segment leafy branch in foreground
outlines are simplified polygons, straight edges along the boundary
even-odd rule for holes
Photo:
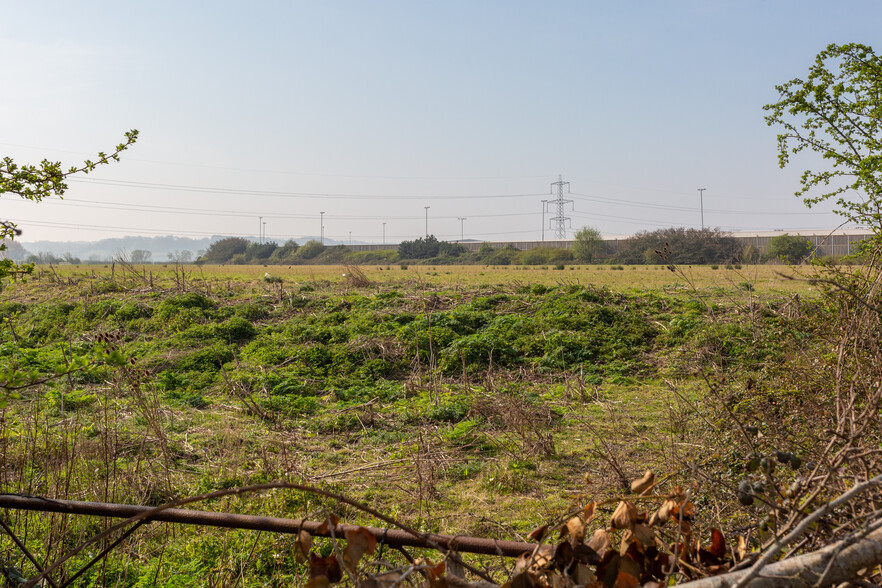
[[[51,196],[63,197],[68,187],[65,180],[71,175],[91,173],[96,167],[115,161],[119,161],[119,154],[136,142],[139,132],[133,129],[125,133],[125,141],[117,145],[112,153],[99,152],[97,160],[86,160],[81,166],[72,166],[65,171],[60,162],[53,162],[45,159],[38,165],[29,164],[19,165],[9,156],[0,159],[0,196],[7,194],[14,194],[31,201],[38,202]],[[33,264],[19,265],[9,260],[0,260],[0,279],[9,277],[16,279],[33,272]],[[21,233],[16,224],[8,221],[0,221],[0,251],[7,250],[3,240],[11,240]]]
[[[776,87],[780,95],[779,101],[765,106],[767,124],[781,126],[784,130],[778,137],[778,157],[781,168],[790,163],[790,156],[806,150],[815,151],[832,164],[830,169],[819,171],[805,170],[802,175],[800,190],[795,193],[809,206],[836,197],[839,213],[855,222],[882,228],[882,119],[882,59],[868,46],[856,42],[843,45],[832,44],[818,54],[806,80],[796,78]],[[852,190],[862,192],[866,197],[856,202],[845,194]]]

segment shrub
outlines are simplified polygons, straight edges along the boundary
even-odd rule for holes
[[[785,262],[791,264],[798,264],[812,252],[812,244],[807,240],[797,235],[793,236],[785,234],[770,239],[766,252],[767,259],[780,259]]]
[[[667,263],[690,265],[706,265],[712,263],[722,263],[732,259],[740,258],[742,247],[738,241],[728,233],[720,230],[707,228],[702,230],[671,227],[651,232],[641,231],[623,242],[619,251],[611,258],[615,262],[623,265]]]
[[[253,338],[258,332],[251,322],[240,316],[235,316],[215,326],[215,333],[217,337],[230,342],[247,340]]]
[[[441,244],[433,234],[428,236],[411,241],[403,241],[399,244],[398,251],[401,258],[412,259],[426,259],[438,256],[441,249]]]
[[[234,255],[244,253],[249,245],[249,240],[239,237],[229,237],[215,242],[210,245],[203,256],[199,258],[199,262],[220,264],[225,263],[231,259]]]
[[[314,240],[310,240],[302,246],[296,251],[296,257],[307,260],[313,259],[319,255],[325,250],[325,246],[321,244],[321,242]]]

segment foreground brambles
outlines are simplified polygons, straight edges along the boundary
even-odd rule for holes
[[[680,273],[681,286],[657,290],[628,286],[625,293],[575,280],[518,280],[488,270],[488,283],[470,287],[467,280],[446,285],[415,278],[379,281],[374,273],[336,269],[340,279],[236,279],[176,268],[150,274],[154,268],[115,267],[113,273],[46,273],[4,293],[0,356],[6,390],[18,393],[3,409],[2,490],[69,499],[156,505],[184,496],[278,479],[314,484],[343,493],[422,531],[518,539],[577,504],[615,495],[647,467],[666,474],[670,482],[697,489],[722,481],[711,509],[698,509],[708,526],[758,524],[752,509],[739,507],[724,483],[736,479],[746,459],[743,444],[708,436],[702,423],[717,404],[702,391],[720,385],[757,395],[732,401],[757,403],[799,342],[803,350],[828,345],[812,335],[821,327],[822,304],[761,289],[762,280],[705,287]],[[95,583],[187,585],[194,574],[210,585],[300,581],[309,570],[297,561],[297,547],[282,538],[245,532],[199,531],[150,526],[132,537],[87,575]],[[324,519],[331,510],[347,523],[377,525],[370,515],[307,493],[273,492],[255,497],[219,497],[205,506],[219,511]],[[62,516],[14,513],[9,521],[48,562],[102,527],[94,522]],[[800,438],[775,445],[808,458],[814,453]],[[479,559],[478,563],[499,578],[505,562]],[[9,545],[5,561],[27,569],[30,565]],[[334,543],[316,541],[319,556],[330,557]],[[793,428],[801,437],[817,423],[806,422]],[[611,275],[650,275],[637,270],[606,271]],[[82,564],[83,553],[70,561],[70,570]]]

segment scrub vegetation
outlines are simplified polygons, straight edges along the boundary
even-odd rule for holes
[[[825,302],[812,297],[804,282],[779,280],[804,292],[747,288],[751,271],[700,268],[722,285],[692,289],[687,276],[666,269],[616,272],[581,268],[578,279],[563,280],[555,270],[515,272],[482,268],[484,284],[474,284],[468,271],[431,282],[397,268],[367,274],[357,267],[324,268],[322,276],[293,281],[250,268],[250,275],[222,279],[221,267],[207,277],[196,268],[84,268],[37,272],[28,283],[10,285],[3,298],[0,349],[9,397],[2,411],[3,491],[63,498],[154,505],[194,494],[276,480],[314,484],[346,494],[424,531],[515,539],[563,512],[580,496],[615,496],[646,468],[669,473],[684,484],[696,482],[682,467],[679,445],[694,442],[692,427],[710,377],[742,383],[780,377],[780,365],[800,346],[813,343]],[[244,585],[300,580],[306,572],[288,539],[242,531],[179,529],[141,531],[86,574],[96,583],[173,583],[182,569],[211,576],[219,585],[239,576]],[[350,523],[377,524],[367,516],[313,496],[279,492],[213,501],[203,509],[322,519],[329,508]],[[12,525],[28,524],[30,545],[50,561],[97,530],[93,519],[19,513],[10,515]],[[734,445],[717,454],[722,474],[743,455]],[[667,276],[668,286],[650,290],[640,285],[646,272]],[[619,288],[594,285],[585,277],[615,274]],[[23,565],[9,545],[5,561]],[[726,512],[725,519],[742,520],[746,513]],[[48,377],[36,387],[23,384]]]

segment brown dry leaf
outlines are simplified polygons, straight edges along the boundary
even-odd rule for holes
[[[632,481],[631,486],[631,491],[636,494],[642,495],[646,493],[655,485],[656,479],[655,475],[651,470],[647,470],[642,477],[639,478]]]
[[[570,543],[566,542],[561,542],[556,547],[554,553],[554,563],[556,570],[563,571],[570,567],[573,561],[573,549]]]
[[[719,529],[713,528],[711,530],[711,544],[708,549],[711,554],[718,558],[723,558],[726,554],[726,545],[723,533]]]
[[[624,573],[636,579],[639,578],[642,572],[642,566],[629,556],[622,556],[618,563],[619,574]]]
[[[695,515],[695,511],[693,503],[691,501],[687,501],[680,505],[680,516],[687,520],[693,519]]]
[[[637,519],[638,512],[636,507],[631,503],[627,501],[620,501],[611,518],[611,526],[615,529],[627,529],[633,526]]]
[[[343,559],[349,568],[353,570],[357,567],[360,560],[364,554],[370,555],[374,553],[377,545],[377,538],[364,527],[345,531],[345,537],[347,544],[343,551]]]
[[[585,537],[585,529],[584,524],[579,517],[573,517],[565,524],[572,542],[575,544],[583,541]]]
[[[635,524],[632,529],[626,530],[623,534],[620,550],[621,553],[626,552],[629,545],[636,542],[639,548],[645,549],[651,546],[655,545],[655,533],[647,524]]]
[[[326,535],[329,531],[331,527],[335,528],[338,524],[340,519],[335,514],[331,513],[316,530],[316,534],[321,536]]]
[[[664,524],[678,509],[678,503],[675,498],[668,497],[663,503],[659,509],[655,512],[650,520],[650,525]]]
[[[571,576],[577,585],[586,586],[597,582],[597,578],[593,572],[585,565],[580,563],[576,567]]]
[[[304,586],[306,588],[327,588],[331,585],[327,576],[318,576],[310,579]]]
[[[383,573],[374,575],[361,581],[359,585],[362,588],[393,588],[401,585],[402,573],[393,571]]]
[[[514,567],[512,571],[512,576],[516,576],[526,571],[533,561],[531,553],[526,552],[519,555],[516,560]]]
[[[437,564],[433,564],[427,560],[426,562],[428,567],[426,568],[430,575],[435,579],[437,579],[444,575],[446,568],[446,562],[442,561]]]
[[[692,536],[692,526],[690,522],[686,521],[680,521],[676,524],[678,524],[680,534],[684,537],[686,541],[691,541],[693,537]]]
[[[590,472],[586,471],[584,478],[587,485],[591,485],[592,483]]]
[[[295,544],[294,548],[296,560],[301,563],[308,561],[313,541],[312,535],[301,529],[295,540]]]
[[[527,539],[533,541],[541,541],[545,536],[548,529],[548,524],[535,528],[527,537]]]
[[[604,529],[597,529],[587,543],[589,547],[602,556],[609,548],[611,544],[611,538],[609,533]]]
[[[738,536],[737,547],[735,553],[738,563],[742,560],[748,555],[749,551],[746,538],[743,536]]]
[[[639,588],[640,586],[639,580],[634,576],[624,571],[619,570],[612,588]]]
[[[588,522],[595,516],[596,512],[596,500],[586,504],[582,510],[582,514],[585,521]]]
[[[533,562],[530,568],[530,571],[540,572],[550,567],[553,563],[554,549],[552,545],[542,545],[536,552],[535,556],[533,558]]]
[[[585,544],[581,543],[573,546],[573,559],[577,562],[583,564],[588,564],[592,565],[600,563],[601,559],[600,555],[593,549]]]
[[[526,572],[519,573],[521,574],[516,574],[507,582],[503,586],[503,588],[533,588],[539,586],[534,577],[530,574]]]
[[[323,576],[327,578],[328,582],[332,584],[338,582],[342,579],[343,574],[335,555],[330,555],[324,558],[314,554],[310,554],[310,578],[318,578]]]

